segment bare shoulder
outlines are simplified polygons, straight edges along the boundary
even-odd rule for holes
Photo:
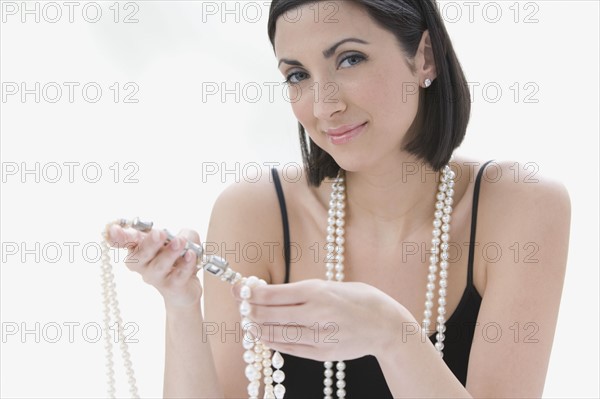
[[[532,162],[504,161],[493,161],[487,167],[482,175],[480,197],[480,207],[489,234],[496,232],[502,234],[510,233],[515,236],[529,234],[536,232],[541,234],[564,233],[569,228],[571,207],[569,195],[564,184],[551,177],[540,172],[538,165]]]

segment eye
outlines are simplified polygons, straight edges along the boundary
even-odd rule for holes
[[[300,78],[303,75],[308,75],[304,72],[294,72],[287,75],[286,80],[282,83],[287,84],[296,84],[300,82],[298,81],[293,81],[293,78],[296,77]]]
[[[350,64],[350,66],[356,65],[357,64],[364,60],[366,60],[366,57],[359,54],[352,54],[345,57],[340,64],[340,65],[347,61],[351,61]]]

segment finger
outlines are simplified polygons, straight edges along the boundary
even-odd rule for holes
[[[159,230],[151,230],[150,232],[145,234],[145,236],[138,245],[130,247],[130,253],[127,258],[125,264],[131,269],[140,272],[145,271],[146,267],[152,259],[154,259],[158,253],[163,248],[166,237],[166,233]]]
[[[327,356],[327,354],[323,353],[322,348],[317,346],[283,342],[277,343],[270,343],[264,342],[272,351],[278,351],[286,354],[304,358],[322,362],[325,361],[331,361],[331,355]],[[284,368],[285,370],[285,363]]]
[[[290,305],[268,306],[252,304],[249,317],[254,321],[260,324],[275,323],[282,325],[290,324],[295,324],[305,326],[311,326],[321,322],[322,322],[321,313],[319,309],[305,303],[306,304],[294,305]]]
[[[185,257],[187,254],[195,251],[187,250],[185,247],[187,241],[193,242],[199,244],[200,240],[198,233],[192,230],[184,229],[179,232],[177,236],[165,247],[165,252],[164,256],[160,255],[149,266],[156,278],[164,278],[173,272],[180,269],[187,264]]]
[[[146,270],[144,272],[144,280],[152,284],[155,283],[163,279],[174,269],[177,262],[183,254],[184,246],[185,244],[182,238],[175,236],[166,246],[161,243],[156,253],[148,263]]]
[[[327,292],[323,284],[324,280],[305,280],[293,283],[262,286],[253,287],[251,290],[251,297],[247,300],[252,304],[270,306],[293,305],[305,303],[316,295],[324,294]],[[239,299],[239,288],[234,293]]]
[[[120,225],[112,224],[108,229],[108,241],[111,246],[119,248],[125,248],[134,244],[137,245],[143,240],[144,234],[134,229],[123,229]]]
[[[187,250],[184,255],[177,260],[169,276],[173,283],[178,285],[182,284],[186,282],[193,276],[198,272],[197,263],[197,257],[194,251]]]
[[[182,229],[178,234],[177,236],[185,238],[185,239],[194,243],[199,244],[201,243],[199,234],[194,230],[188,229]]]

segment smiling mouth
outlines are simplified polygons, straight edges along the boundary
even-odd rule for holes
[[[368,122],[362,124],[344,132],[337,133],[333,134],[327,133],[329,140],[332,144],[343,144],[351,140],[363,132]]]

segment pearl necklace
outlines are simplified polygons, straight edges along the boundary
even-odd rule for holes
[[[431,251],[429,273],[427,278],[425,308],[422,328],[429,335],[430,330],[436,275],[438,268],[438,253],[440,253],[439,291],[436,340],[435,347],[439,354],[443,356],[445,324],[446,292],[448,272],[448,243],[454,191],[454,180],[455,174],[447,164],[442,170],[439,184],[434,213],[432,247]],[[345,240],[344,236],[345,200],[345,186],[344,171],[340,169],[336,178],[332,184],[332,190],[329,204],[326,243],[327,254],[325,261],[326,268],[325,275],[326,279],[330,281],[334,279],[340,282],[344,280],[344,248]],[[336,396],[340,399],[345,398],[346,394],[345,373],[346,364],[342,361],[336,361]],[[324,399],[333,399],[333,361],[325,361],[324,366]]]
[[[108,225],[102,233],[103,239],[101,243],[102,254],[101,255],[101,262],[103,297],[103,330],[105,342],[106,362],[106,373],[108,385],[107,396],[114,399],[116,395],[116,387],[112,347],[113,347],[110,330],[111,324],[111,311],[118,331],[117,334],[126,374],[128,378],[129,390],[132,398],[139,398],[137,387],[130,355],[126,339],[124,335],[122,318],[120,313],[119,304],[117,299],[116,288],[112,266],[110,262],[108,234]]]
[[[285,393],[283,365],[285,360],[277,350],[272,356],[270,348],[258,339],[254,338],[251,329],[261,327],[248,318],[252,308],[249,302],[252,287],[266,284],[266,282],[254,276],[246,278],[233,270],[225,259],[215,255],[206,256],[201,246],[188,242],[185,249],[194,251],[197,256],[199,268],[232,284],[241,283],[240,296],[242,300],[240,305],[241,325],[244,332],[242,343],[244,350],[243,359],[246,364],[245,374],[249,382],[247,389],[250,399],[258,399],[261,375],[265,384],[264,399],[282,399]],[[427,277],[425,308],[422,329],[429,335],[430,331],[436,275],[439,260],[439,277],[437,329],[435,348],[442,357],[444,345],[446,292],[448,272],[448,245],[454,190],[455,174],[447,164],[442,170],[435,205],[429,273]],[[121,327],[122,321],[116,296],[114,277],[110,262],[107,227],[103,233],[102,252],[102,266],[104,305],[104,325],[106,341],[108,388],[109,397],[115,397],[115,384],[110,335],[110,316],[111,310],[118,326],[118,332],[124,363],[132,397],[138,397],[136,383],[128,349]],[[341,168],[333,183],[328,212],[326,269],[325,276],[327,280],[335,280],[340,282],[344,280],[344,252],[345,185],[344,172]],[[337,361],[335,366],[336,388],[336,397],[341,399],[346,397],[345,371],[346,365],[344,361]],[[325,361],[323,399],[333,399],[333,361]],[[120,219],[116,223],[124,227],[131,227],[144,232],[151,231],[152,223],[142,222],[137,218],[132,221]],[[165,230],[169,241],[173,236]]]

